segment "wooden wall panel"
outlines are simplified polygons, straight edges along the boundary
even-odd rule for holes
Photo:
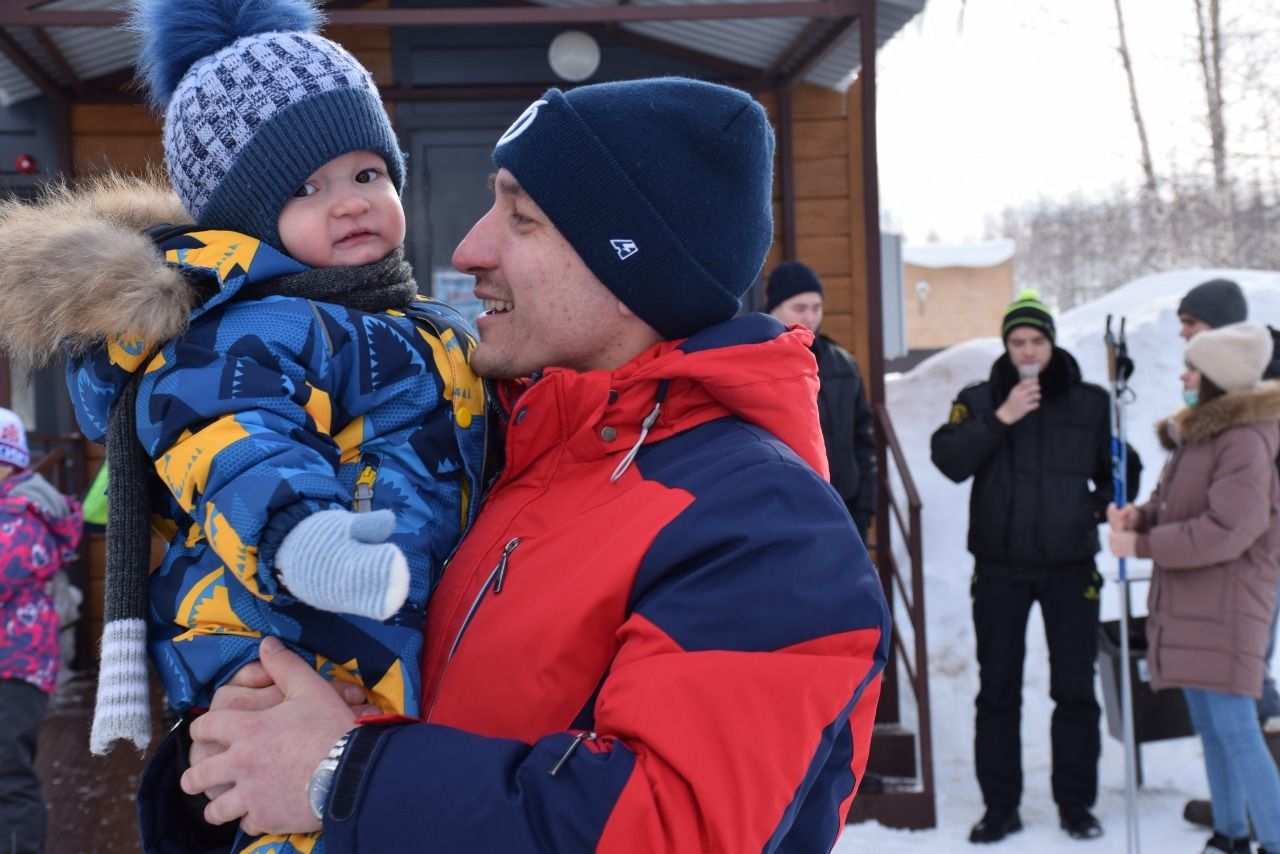
[[[796,204],[797,224],[797,237],[831,235],[850,235],[850,200],[846,197],[822,199],[798,199]]]
[[[75,175],[85,177],[108,170],[136,174],[163,167],[163,155],[160,132],[160,120],[141,105],[74,105],[71,112],[72,153]]]
[[[825,294],[824,301],[824,314],[843,314],[852,315],[852,278],[847,275],[833,275],[822,277]]]
[[[865,240],[861,142],[860,80],[844,93],[802,84],[792,94],[797,259],[814,268],[823,280],[825,295],[823,332],[853,352],[863,367],[869,363],[865,261]],[[780,233],[766,260],[766,274],[782,261],[781,232],[781,199],[775,194],[775,218]],[[776,121],[776,98],[773,93],[761,93],[760,99]]]
[[[841,197],[848,198],[849,174],[847,157],[843,155],[834,157],[826,157],[810,160],[795,160],[795,179],[797,199],[804,198],[822,198]]]
[[[847,123],[843,118],[804,121],[802,125],[804,132],[796,134],[795,145],[795,154],[797,161],[831,157],[838,158],[846,155],[847,145]]]
[[[826,279],[830,276],[850,276],[850,237],[846,235],[803,238],[797,238],[797,258],[811,267],[823,281],[825,290],[827,286]]]

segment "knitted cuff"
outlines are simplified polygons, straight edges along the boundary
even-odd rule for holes
[[[151,733],[150,703],[146,659],[146,623],[139,618],[106,622],[103,630],[97,696],[90,736],[90,749],[94,755],[104,755],[114,740],[128,739],[141,751],[149,744]]]

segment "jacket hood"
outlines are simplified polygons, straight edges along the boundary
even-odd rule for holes
[[[639,444],[657,442],[708,421],[732,415],[772,433],[825,478],[828,470],[816,403],[819,384],[816,361],[810,349],[813,333],[801,327],[788,330],[770,315],[754,313],[707,328],[684,340],[660,342],[614,371],[577,372],[558,368],[547,369],[536,381],[525,380],[504,382],[499,390],[503,400],[518,416],[525,392],[554,393],[560,412],[561,435],[539,436],[545,442],[571,442],[572,434],[586,430],[594,436],[606,425],[616,429],[616,439],[602,456],[620,454]],[[513,449],[507,470],[519,469],[523,463],[521,449]],[[657,407],[659,414],[647,432],[642,425]],[[596,448],[599,442],[585,442],[577,447]]]
[[[1181,445],[1192,445],[1204,442],[1233,427],[1262,422],[1280,421],[1280,381],[1266,381],[1249,390],[1229,393],[1194,408],[1185,408],[1156,424],[1157,434],[1163,447],[1172,451]]]
[[[173,192],[155,178],[144,179],[108,174],[74,190],[64,185],[54,185],[33,203],[13,200],[0,203],[0,346],[21,364],[43,364],[63,347],[77,351],[127,333],[144,340],[165,341],[177,335],[186,325],[194,299],[190,289],[178,271],[166,265],[143,230],[158,223],[190,223],[190,219]]]
[[[140,179],[108,175],[81,192],[60,188],[31,204],[8,204],[0,209],[0,253],[14,251],[0,260],[0,344],[22,361],[39,364],[61,349],[68,350],[68,385],[82,430],[94,441],[105,435],[109,411],[137,371],[142,370],[163,346],[186,331],[190,323],[257,282],[304,271],[308,268],[256,239],[236,232],[194,228],[171,191]],[[180,225],[166,222],[172,213],[181,216]]]

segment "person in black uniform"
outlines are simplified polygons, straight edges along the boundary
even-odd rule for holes
[[[932,434],[932,462],[957,484],[972,477],[968,547],[976,562],[970,591],[981,682],[976,703],[975,766],[987,811],[968,837],[974,843],[995,842],[1022,828],[1018,810],[1022,791],[1020,712],[1027,622],[1032,603],[1040,604],[1049,651],[1050,694],[1055,705],[1051,723],[1052,790],[1063,830],[1076,839],[1101,836],[1103,829],[1090,810],[1096,798],[1100,710],[1094,691],[1101,580],[1094,561],[1100,545],[1097,528],[1112,497],[1109,393],[1083,380],[1075,358],[1055,344],[1054,319],[1035,291],[1025,290],[1005,312],[1001,326],[1006,351],[993,364],[988,380],[965,387],[953,403],[948,422]]]
[[[818,331],[823,318],[824,288],[817,274],[802,262],[782,262],[772,271],[766,286],[766,311],[788,326],[802,324],[816,336],[811,347],[818,364],[820,387],[818,402],[820,421],[830,469],[830,481],[843,500],[864,542],[876,507],[876,463],[872,411],[868,404],[856,359],[844,348]]]

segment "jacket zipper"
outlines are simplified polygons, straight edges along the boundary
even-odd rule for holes
[[[551,776],[556,776],[584,740],[593,740],[597,738],[597,734],[593,731],[584,731],[576,734],[566,750],[554,765],[549,769],[548,774]]]
[[[356,513],[365,513],[372,511],[373,495],[373,486],[379,473],[372,465],[365,465],[361,471],[357,479],[354,492],[354,509]]]
[[[422,719],[429,721],[450,664],[459,646],[463,635],[475,616],[486,594],[492,587],[495,595],[500,592],[504,575],[511,555],[521,542],[520,537],[513,537],[504,547],[498,562],[488,575],[484,583],[480,588],[461,624],[451,644],[445,663],[437,680],[430,707]]]
[[[521,542],[520,537],[515,537],[508,542],[502,551],[499,562],[494,571],[493,591],[494,595],[501,594],[510,555]]]

